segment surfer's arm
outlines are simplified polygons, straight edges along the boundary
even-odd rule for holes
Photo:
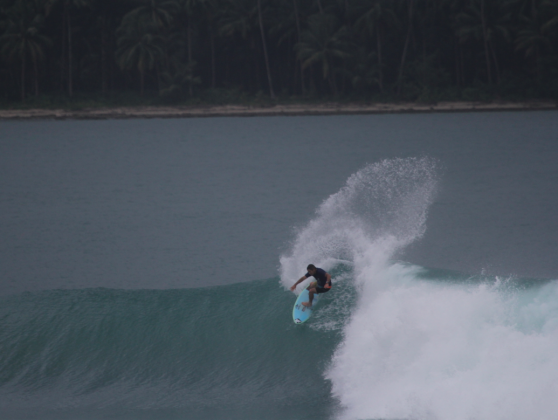
[[[332,285],[331,280],[331,276],[330,274],[326,272],[326,282],[325,286],[326,288],[330,288]]]
[[[290,289],[292,291],[294,291],[295,290],[297,285],[306,279],[308,277],[305,275],[301,277]]]

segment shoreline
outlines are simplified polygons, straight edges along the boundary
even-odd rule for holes
[[[434,104],[400,103],[354,104],[327,103],[321,104],[296,104],[265,106],[228,105],[210,106],[152,106],[91,108],[79,110],[49,109],[17,109],[13,110],[5,109],[0,110],[0,120],[57,119],[117,119],[140,118],[181,118],[257,116],[300,116],[323,115],[347,115],[370,114],[405,113],[481,112],[490,111],[518,111],[541,110],[558,110],[558,103],[551,101],[495,102],[490,103],[470,102],[441,102]]]

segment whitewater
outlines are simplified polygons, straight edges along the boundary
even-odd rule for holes
[[[387,160],[367,166],[350,177],[344,187],[321,204],[313,220],[297,235],[290,252],[281,258],[281,282],[286,289],[309,262],[330,270],[343,264],[351,269],[335,279],[330,305],[339,307],[326,309],[311,327],[321,329],[341,328],[342,336],[322,377],[331,382],[333,395],[339,404],[333,417],[340,419],[502,420],[553,420],[558,412],[558,282],[459,274],[410,265],[399,260],[406,247],[421,238],[427,226],[427,213],[438,189],[439,163],[427,157]],[[352,282],[354,302],[348,302],[346,288],[339,290],[339,283]]]

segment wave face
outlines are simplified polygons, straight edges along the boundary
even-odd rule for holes
[[[330,385],[323,380],[322,373],[340,339],[339,331],[296,327],[290,314],[295,297],[281,289],[276,278],[226,286],[177,290],[142,290],[136,291],[107,289],[59,290],[2,297],[0,304],[0,409],[4,419],[85,419],[112,418],[195,419],[298,418],[328,418],[332,402]]]
[[[423,158],[390,160],[368,166],[351,177],[344,188],[321,204],[315,217],[297,237],[290,253],[281,259],[282,281],[286,287],[310,261],[329,270],[341,263],[353,266],[350,276],[356,288],[357,297],[350,315],[342,326],[343,336],[324,375],[332,383],[332,393],[340,405],[335,417],[342,419],[508,420],[532,418],[552,420],[558,411],[558,382],[555,377],[558,367],[558,281],[541,282],[517,279],[475,278],[393,262],[398,253],[424,233],[427,212],[436,190],[436,162]]]

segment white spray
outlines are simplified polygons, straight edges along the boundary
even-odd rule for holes
[[[346,186],[326,200],[318,209],[316,218],[298,235],[290,255],[281,258],[282,282],[289,287],[310,261],[329,269],[339,261],[351,260],[359,297],[350,319],[344,326],[343,338],[325,375],[332,383],[333,392],[343,408],[338,417],[345,419],[497,420],[556,420],[558,410],[558,281],[524,290],[512,290],[505,283],[459,284],[422,280],[419,268],[392,262],[396,253],[425,233],[427,211],[436,191],[436,164],[427,158],[388,160],[367,166],[349,179]]]
[[[292,285],[292,279],[298,278],[308,263],[312,262],[328,268],[339,261],[352,261],[358,267],[358,261],[376,261],[378,267],[383,267],[385,262],[393,256],[395,252],[419,237],[424,233],[427,210],[434,194],[436,185],[435,162],[427,157],[387,160],[366,166],[348,179],[346,186],[323,202],[317,211],[317,216],[298,234],[290,255],[281,257],[281,279],[286,287]]]

